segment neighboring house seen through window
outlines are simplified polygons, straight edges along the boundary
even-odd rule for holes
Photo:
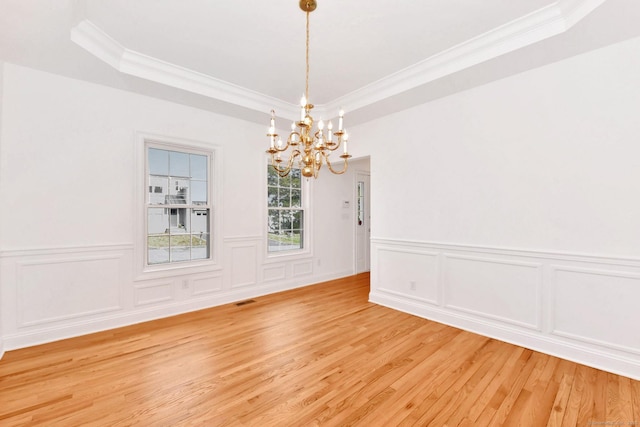
[[[147,146],[147,185],[148,189],[146,207],[147,229],[147,265],[152,265],[210,259],[211,255],[210,233],[211,227],[211,203],[209,193],[211,170],[211,157],[209,153],[196,150],[178,150],[154,144]]]

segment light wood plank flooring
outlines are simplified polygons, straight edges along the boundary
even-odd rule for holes
[[[0,426],[314,426],[458,426],[581,426],[640,425],[640,382],[587,367],[368,303],[369,276],[365,274],[264,297],[242,306],[231,304],[147,323],[6,353],[0,364]]]

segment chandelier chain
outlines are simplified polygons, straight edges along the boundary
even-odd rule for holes
[[[306,53],[305,60],[306,64],[305,87],[305,96],[308,101],[309,99],[309,90],[308,92],[309,86],[309,44],[309,16],[310,12],[306,11]]]

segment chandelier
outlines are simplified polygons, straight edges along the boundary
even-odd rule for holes
[[[270,156],[272,168],[282,177],[287,176],[295,166],[296,162],[303,176],[308,178],[312,177],[317,178],[319,172],[324,163],[333,174],[342,174],[347,170],[349,154],[347,148],[348,135],[343,126],[344,111],[340,109],[337,132],[333,132],[333,123],[329,120],[326,130],[323,120],[318,121],[317,130],[314,130],[314,120],[310,113],[314,106],[309,101],[308,89],[309,85],[309,14],[317,8],[316,0],[300,0],[299,5],[306,14],[306,64],[305,91],[300,103],[300,120],[291,124],[291,130],[285,144],[275,131],[275,111],[271,110],[270,128],[267,135],[270,139],[270,146],[267,152]],[[339,156],[342,160],[342,169],[334,169],[329,159],[329,155],[343,146],[343,152]]]

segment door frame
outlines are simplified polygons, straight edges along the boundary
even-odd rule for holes
[[[354,176],[353,188],[354,194],[353,218],[354,242],[354,267],[353,271],[357,274],[370,271],[371,269],[370,243],[371,227],[370,221],[371,217],[371,205],[370,201],[371,195],[371,176],[370,171],[362,170],[356,170]],[[358,226],[357,222],[358,214],[358,205],[357,201],[358,197],[358,183],[363,176],[367,178],[368,188],[365,188],[365,212],[366,224],[368,228],[365,248],[365,256],[366,260],[365,269],[361,271],[358,268],[358,257],[359,253],[358,234]]]

